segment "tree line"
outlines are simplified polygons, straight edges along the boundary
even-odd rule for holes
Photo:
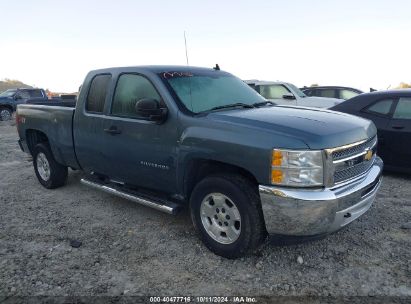
[[[0,82],[0,92],[2,92],[9,89],[24,88],[32,88],[32,86],[26,84],[18,80],[14,80],[8,79],[7,78],[1,81]]]

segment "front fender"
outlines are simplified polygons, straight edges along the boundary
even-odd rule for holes
[[[267,182],[269,178],[270,168],[271,150],[263,145],[263,141],[258,141],[258,139],[245,138],[245,135],[233,130],[228,130],[224,129],[214,130],[208,128],[196,127],[190,127],[185,130],[180,138],[179,155],[179,168],[187,168],[187,164],[196,159],[216,161],[241,168],[251,173],[257,181],[262,183]],[[181,179],[184,175],[182,171]]]

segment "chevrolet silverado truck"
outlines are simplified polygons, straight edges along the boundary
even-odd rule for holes
[[[10,89],[5,91],[0,94],[0,120],[10,120],[14,111],[15,111],[18,104],[26,103],[28,100],[47,99],[47,94],[43,89],[29,88],[22,88],[20,89]]]
[[[235,258],[250,253],[262,243],[267,235],[310,236],[326,235],[345,226],[366,212],[373,203],[381,182],[382,161],[376,154],[376,127],[371,121],[346,114],[320,109],[278,106],[266,100],[237,77],[217,69],[171,66],[144,66],[93,70],[86,76],[75,107],[27,104],[18,106],[16,119],[21,149],[32,155],[35,174],[42,185],[50,189],[62,186],[66,183],[69,168],[84,171],[83,184],[173,215],[184,206],[189,208],[194,226],[205,245],[216,254],[229,258]]]

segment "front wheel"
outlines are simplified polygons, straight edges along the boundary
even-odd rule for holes
[[[204,243],[210,250],[219,255],[228,258],[236,258],[245,255],[258,247],[265,238],[266,234],[259,197],[255,188],[249,181],[240,176],[234,175],[220,175],[207,177],[198,183],[194,189],[190,199],[191,215],[193,223],[201,238]]]
[[[56,162],[48,145],[43,143],[40,143],[35,146],[33,153],[33,162],[35,173],[40,183],[46,188],[51,189],[63,186],[66,182],[68,174],[68,168]]]

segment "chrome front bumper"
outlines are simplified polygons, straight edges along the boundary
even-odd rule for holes
[[[259,190],[266,227],[268,233],[295,236],[309,236],[330,233],[338,230],[350,223],[362,215],[371,207],[381,183],[383,163],[381,159],[377,157],[372,167],[366,174],[347,183],[333,188],[328,188],[315,190],[290,188],[260,185]]]

